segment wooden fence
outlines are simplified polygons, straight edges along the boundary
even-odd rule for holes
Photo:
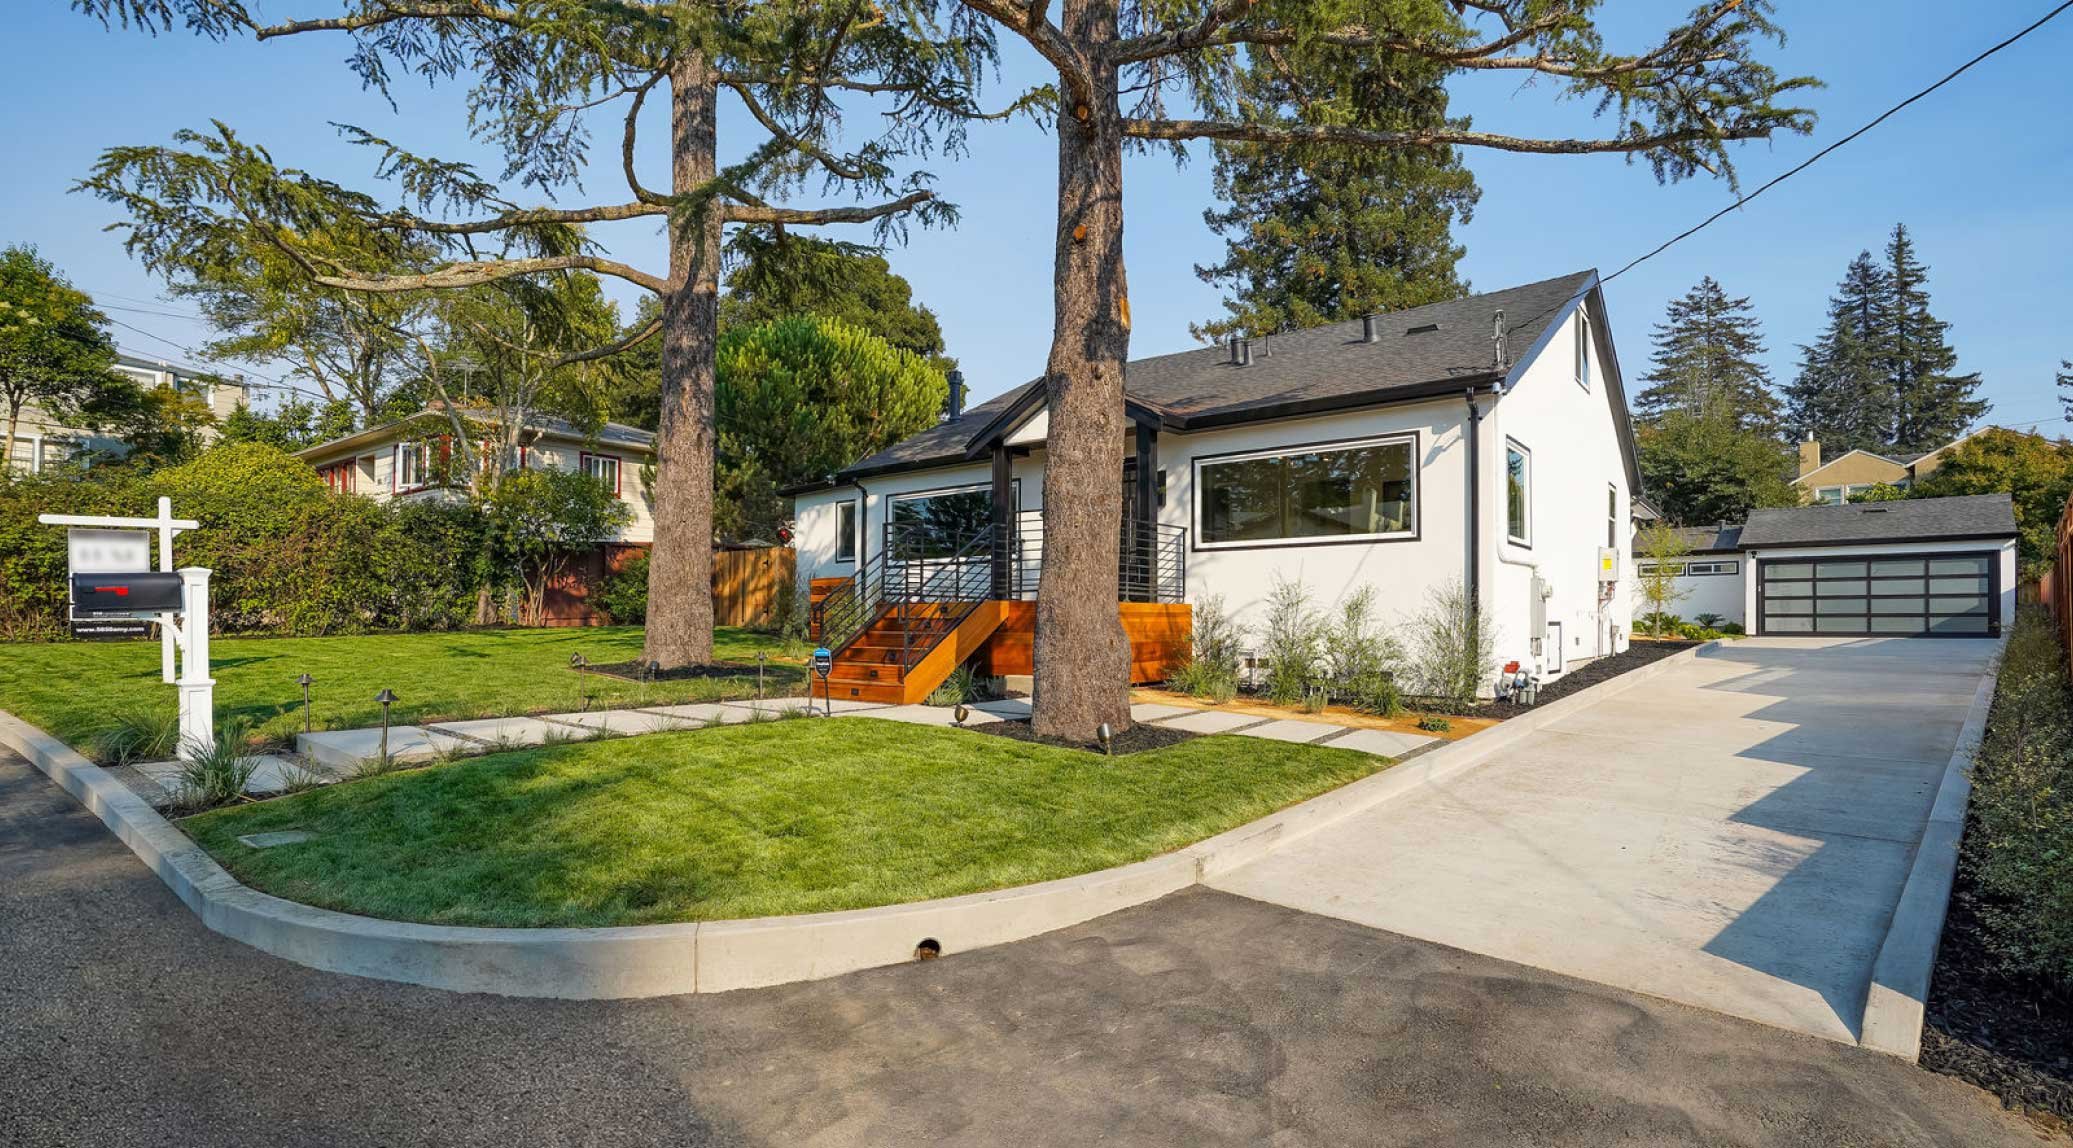
[[[791,548],[772,547],[763,549],[720,550],[713,553],[713,595],[716,626],[746,626],[769,622],[778,612],[784,600],[794,593],[796,552]]]
[[[2068,665],[2073,667],[2073,586],[2068,585],[2073,579],[2073,498],[2069,498],[2068,504],[2062,513],[2055,530],[2055,553],[2052,567],[2040,580],[2037,588],[2038,598],[2056,618],[2061,638],[2067,645]]]

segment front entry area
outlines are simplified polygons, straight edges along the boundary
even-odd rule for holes
[[[1994,553],[1906,554],[1759,560],[1757,608],[1759,635],[1890,636],[1917,637],[1991,637],[2000,633],[1998,570]]]

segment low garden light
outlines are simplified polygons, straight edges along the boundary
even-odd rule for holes
[[[305,715],[305,734],[313,731],[312,717],[311,696],[312,676],[305,671],[296,679],[302,690],[302,698]]]
[[[376,696],[374,700],[382,707],[382,721],[380,738],[379,759],[384,767],[388,764],[389,752],[390,706],[399,699],[390,688],[384,687]]]
[[[587,712],[591,699],[588,686],[587,675],[588,661],[580,651],[571,655],[569,664],[576,670],[579,680],[579,709]]]
[[[961,702],[953,705],[953,724],[960,727],[964,726],[970,715],[970,709]]]
[[[764,696],[764,671],[768,656],[767,651],[759,648],[755,654],[758,672],[757,683],[757,697],[760,701]]]
[[[1096,732],[1097,738],[1105,755],[1113,756],[1113,732],[1111,726],[1104,722],[1099,725]]]

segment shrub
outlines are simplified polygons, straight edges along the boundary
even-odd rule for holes
[[[219,731],[211,748],[197,751],[188,746],[191,755],[184,759],[179,781],[178,803],[189,808],[208,808],[243,799],[246,785],[260,762],[248,752],[246,727],[238,723],[229,723]]]
[[[1635,619],[1635,628],[1652,636],[1659,636],[1674,633],[1686,623],[1679,616],[1664,612],[1658,612],[1641,615]]]
[[[1346,702],[1363,709],[1387,715],[1401,712],[1401,698],[1393,677],[1404,656],[1401,643],[1379,626],[1374,617],[1376,592],[1372,585],[1363,585],[1342,600],[1340,610],[1327,635],[1326,663],[1334,692]]]
[[[1240,660],[1245,631],[1226,614],[1221,595],[1210,594],[1204,597],[1192,607],[1191,655],[1176,673],[1170,684],[1177,690],[1217,704],[1228,702],[1236,695]]]
[[[969,665],[959,665],[946,678],[926,699],[926,704],[933,706],[951,706],[967,703],[978,698],[977,678]]]
[[[1472,602],[1463,584],[1458,579],[1432,589],[1425,606],[1414,619],[1412,676],[1418,690],[1425,695],[1460,702],[1475,700],[1493,662],[1494,625],[1486,604]]]
[[[2038,978],[2062,990],[2073,989],[2073,687],[2069,687],[2058,634],[2048,612],[2028,605],[2020,610],[2001,665],[1991,716],[1974,764],[1970,822],[1960,856],[1985,896],[1978,907],[1988,948],[2011,974]]]
[[[1428,714],[1420,717],[1417,723],[1417,728],[1430,732],[1447,732],[1451,730],[1451,723],[1448,718],[1434,714]]]
[[[1734,622],[1727,622],[1719,627],[1721,634],[1728,636],[1744,636],[1746,631],[1742,623]]]
[[[1723,615],[1708,612],[1695,615],[1693,620],[1701,627],[1712,630],[1719,630],[1725,619]]]
[[[164,761],[174,756],[178,734],[177,717],[171,712],[137,709],[116,714],[109,725],[92,737],[91,750],[95,759],[103,764],[126,765],[141,761]]]
[[[603,579],[595,600],[597,604],[613,622],[632,625],[644,624],[648,599],[649,553],[644,549],[630,554],[610,573]]]
[[[1301,703],[1308,691],[1321,682],[1324,675],[1322,648],[1328,626],[1311,605],[1311,594],[1302,581],[1275,575],[1268,594],[1268,613],[1262,633],[1261,652],[1268,660],[1268,674],[1265,686],[1266,697],[1279,704]]]

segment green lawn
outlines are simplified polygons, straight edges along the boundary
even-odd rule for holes
[[[860,719],[797,719],[508,752],[357,781],[185,819],[183,826],[241,881],[284,898],[355,913],[432,923],[502,926],[591,926],[739,918],[866,907],[1008,887],[1141,860],[1192,843],[1386,767],[1388,761],[1353,751],[1236,737],[1208,737],[1114,759],[972,732]],[[240,834],[289,829],[316,833],[312,841],[256,851],[235,840]]]
[[[273,734],[301,729],[299,674],[313,676],[313,714],[318,729],[377,725],[381,713],[372,698],[385,687],[400,697],[391,715],[399,723],[579,709],[579,685],[595,697],[594,706],[692,701],[755,695],[755,671],[734,678],[655,683],[644,692],[636,683],[593,673],[582,684],[568,663],[575,652],[598,665],[633,660],[640,654],[642,632],[637,626],[371,635],[300,639],[224,638],[211,641],[218,721],[242,719]],[[174,687],[161,683],[157,642],[0,644],[0,707],[82,748],[118,714],[143,709],[171,715],[178,706]],[[725,628],[716,633],[716,658],[752,662],[758,649],[781,654],[779,638]],[[766,670],[771,693],[803,693],[804,666],[773,661]]]

